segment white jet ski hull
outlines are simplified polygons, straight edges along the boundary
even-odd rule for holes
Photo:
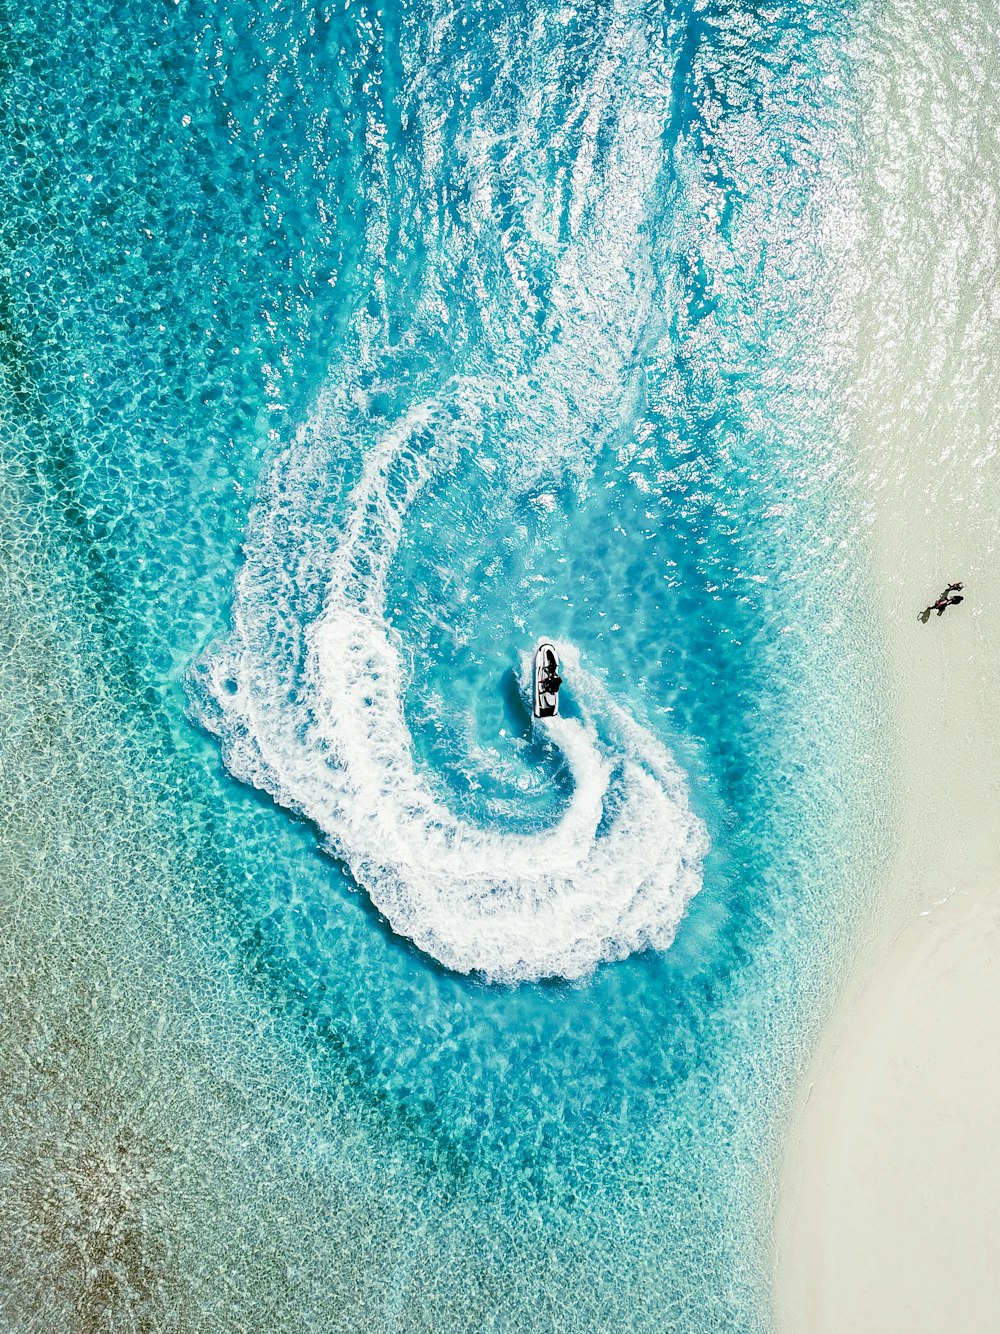
[[[555,646],[549,641],[541,641],[537,646],[534,657],[533,684],[534,718],[550,718],[558,715],[558,693],[544,692],[541,688],[541,682],[553,674],[558,673],[559,661]]]

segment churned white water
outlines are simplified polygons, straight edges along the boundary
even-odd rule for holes
[[[573,784],[568,804],[550,830],[525,834],[478,828],[452,814],[415,758],[403,708],[406,674],[398,639],[385,621],[385,579],[406,510],[426,476],[427,460],[411,451],[412,421],[370,449],[349,502],[349,518],[330,564],[324,613],[309,629],[302,684],[290,700],[286,681],[232,646],[212,657],[204,669],[219,709],[210,722],[222,737],[229,768],[318,824],[331,850],[343,858],[392,926],[447,966],[507,982],[554,975],[572,978],[637,949],[669,945],[686,902],[698,888],[706,838],[703,824],[690,810],[683,776],[660,741],[629,717],[569,645],[558,646],[584,717],[537,720],[535,725],[565,759]],[[521,663],[526,692],[530,661]],[[407,480],[392,486],[408,464]]]
[[[514,491],[572,476],[579,489],[634,401],[638,343],[662,331],[666,313],[654,311],[652,226],[658,201],[663,124],[669,114],[669,85],[657,78],[642,28],[623,13],[612,23],[604,56],[579,96],[580,132],[569,179],[560,171],[548,203],[542,183],[528,222],[555,265],[545,311],[523,272],[522,247],[501,246],[515,304],[506,310],[481,283],[493,258],[496,169],[488,153],[489,104],[475,121],[465,148],[470,229],[432,237],[452,259],[477,266],[486,342],[472,352],[473,371],[451,376],[431,398],[415,399],[388,425],[364,413],[372,393],[352,370],[333,376],[311,420],[273,461],[249,532],[254,558],[237,583],[231,639],[211,650],[191,678],[199,717],[220,736],[229,770],[311,820],[393,927],[448,967],[502,981],[582,976],[600,962],[670,943],[686,904],[698,889],[707,840],[704,824],[690,810],[686,780],[661,740],[630,716],[627,701],[614,699],[570,643],[560,646],[581,716],[535,725],[564,761],[573,787],[547,831],[485,829],[452,813],[432,774],[415,757],[404,707],[409,671],[400,639],[386,621],[386,580],[404,528],[423,489],[468,458],[497,471]],[[308,501],[351,448],[361,453],[361,469],[334,531],[317,541]],[[407,346],[449,318],[438,289],[424,280]],[[317,549],[307,580],[322,588],[322,611],[314,621],[295,607],[301,568]],[[515,133],[521,153],[539,143],[541,106],[528,105]],[[382,341],[376,394],[399,369],[400,351]],[[365,313],[359,324],[359,344],[369,358],[380,339]],[[600,175],[593,170],[598,125],[611,123]],[[636,79],[611,89],[632,60]],[[564,132],[548,128],[549,152]],[[288,637],[300,643],[298,655],[285,652]],[[457,510],[456,523],[476,521]]]

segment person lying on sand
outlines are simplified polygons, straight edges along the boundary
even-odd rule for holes
[[[940,598],[929,606],[918,616],[925,624],[933,610],[940,617],[948,606],[957,605],[965,599],[959,594],[963,587],[963,582],[953,582],[948,585]]]

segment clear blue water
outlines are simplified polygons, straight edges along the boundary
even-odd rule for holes
[[[759,1330],[768,1326],[768,1223],[776,1129],[810,1022],[859,894],[854,814],[875,781],[856,527],[837,393],[844,353],[831,322],[857,125],[849,55],[855,16],[839,4],[511,6],[358,5],[330,7],[81,5],[58,21],[27,3],[3,33],[5,175],[17,203],[3,210],[4,463],[8,622],[32,650],[7,685],[49,701],[53,741],[26,724],[8,731],[10,770],[36,776],[15,802],[12,868],[48,906],[11,936],[15,953],[49,913],[65,975],[95,988],[93,1084],[114,1092],[115,1115],[85,1112],[90,1158],[46,1157],[36,1177],[66,1182],[73,1209],[17,1197],[18,1293],[97,1327]],[[90,1196],[80,1185],[120,1118],[157,1131],[126,1205],[153,1219],[128,1263],[85,1240]],[[566,735],[532,730],[523,699],[524,659],[542,633],[566,648]],[[108,820],[115,854],[83,857],[80,841]],[[21,1154],[37,1153],[29,1119],[7,1110]],[[50,1047],[56,990],[32,1003]],[[166,1111],[133,1089],[183,1088]],[[598,813],[552,841],[581,802]],[[57,753],[80,760],[50,783]]]

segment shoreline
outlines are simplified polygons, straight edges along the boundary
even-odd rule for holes
[[[888,870],[876,904],[857,927],[855,964],[822,1030],[793,1103],[780,1173],[774,1232],[774,1310],[779,1334],[975,1334],[1000,1322],[1000,1275],[990,1248],[1000,1229],[1000,1072],[994,1058],[1000,1047],[1000,583],[993,551],[996,535],[990,496],[1000,496],[1000,469],[991,451],[972,488],[967,481],[972,459],[933,455],[926,440],[905,455],[892,451],[868,461],[884,478],[874,520],[880,600],[893,693],[889,708],[896,732],[897,800]],[[916,612],[950,580],[964,580],[964,603],[922,624]]]
[[[1000,1212],[1000,1156],[994,1132],[1000,1110],[1000,1076],[989,1064],[1000,1040],[1000,903],[956,893],[940,906],[909,922],[821,1042],[786,1160],[777,1241],[777,1326],[780,1331],[820,1334],[937,1334],[944,1329],[972,1332],[994,1327],[1000,1309],[1000,1277],[992,1254]]]
[[[971,1334],[1000,1327],[1000,1275],[992,1253],[1000,1226],[1000,1069],[1000,799],[1000,365],[995,352],[1000,246],[993,221],[1000,198],[1000,159],[995,142],[992,82],[968,54],[1000,51],[1000,18],[984,0],[949,0],[931,13],[910,0],[893,0],[868,12],[858,71],[862,107],[851,325],[860,331],[848,403],[865,512],[856,531],[885,658],[885,716],[892,738],[891,821],[871,811],[872,832],[886,839],[885,862],[867,912],[853,929],[842,987],[826,1018],[791,1106],[777,1191],[772,1242],[774,1323],[780,1334]],[[917,614],[954,580],[964,581],[964,603],[922,623]]]

